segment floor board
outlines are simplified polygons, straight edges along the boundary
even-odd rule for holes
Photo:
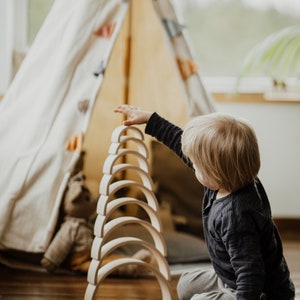
[[[23,299],[34,300],[38,299],[49,300],[65,300],[63,299],[83,300],[87,284],[86,275],[68,275],[64,274],[60,275],[42,273],[31,271],[17,270],[4,267],[0,267],[0,300],[5,299],[12,300]],[[146,278],[108,278],[103,282],[98,290],[95,299],[112,300],[112,299],[135,300],[155,300],[161,299],[161,291],[158,282],[151,276]],[[171,286],[172,288],[172,299],[177,300],[176,287],[178,276],[172,278]]]
[[[0,300],[17,300],[21,299],[36,300],[40,299],[45,300],[65,300],[69,299],[76,300],[82,300],[87,286],[86,275],[75,275],[57,274],[51,275],[44,273],[12,269],[2,266],[0,268]],[[107,278],[101,285],[95,299],[110,300],[157,300],[162,299],[161,292],[158,282],[153,278],[147,278],[132,279],[120,278]],[[284,251],[291,273],[292,278],[297,288],[297,300],[300,299],[300,241],[286,241],[284,244]],[[172,278],[171,286],[173,300],[178,300],[176,293],[176,288],[178,276]]]

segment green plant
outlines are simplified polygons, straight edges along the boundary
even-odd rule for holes
[[[240,74],[238,75],[237,86],[239,86],[241,79],[252,72],[262,73],[273,80],[273,86],[286,88],[286,81],[287,77],[300,77],[300,25],[295,25],[297,26],[288,27],[281,30],[270,35],[260,43],[253,48],[246,57],[243,63]]]

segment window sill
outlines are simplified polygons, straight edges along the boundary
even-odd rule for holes
[[[264,77],[253,77],[255,78],[248,77],[241,80],[237,89],[237,79],[234,77],[203,77],[203,82],[209,93],[212,94],[217,102],[247,102],[270,103],[300,103],[300,83],[298,78],[291,77],[286,80],[286,86],[284,90],[280,87],[274,87],[270,78]]]
[[[254,103],[283,104],[300,104],[300,96],[299,99],[292,99],[285,98],[281,96],[276,99],[272,97],[272,99],[270,98],[266,99],[265,95],[262,93],[242,93],[238,94],[224,93],[212,93],[212,95],[214,99],[217,103]]]

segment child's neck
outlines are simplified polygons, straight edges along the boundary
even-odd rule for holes
[[[216,194],[216,199],[219,199],[224,197],[230,194],[230,192],[223,189],[219,189],[217,195]]]

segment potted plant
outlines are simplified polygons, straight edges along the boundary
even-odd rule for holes
[[[299,79],[300,73],[300,25],[295,25],[281,30],[270,35],[265,39],[250,50],[243,63],[240,74],[238,75],[237,86],[239,85],[242,78],[252,72],[258,72],[268,77],[272,80],[272,87],[270,91],[266,91],[265,96],[267,98],[275,98],[291,100],[295,99],[300,100],[300,83]],[[293,78],[292,83],[288,82],[287,78]]]

